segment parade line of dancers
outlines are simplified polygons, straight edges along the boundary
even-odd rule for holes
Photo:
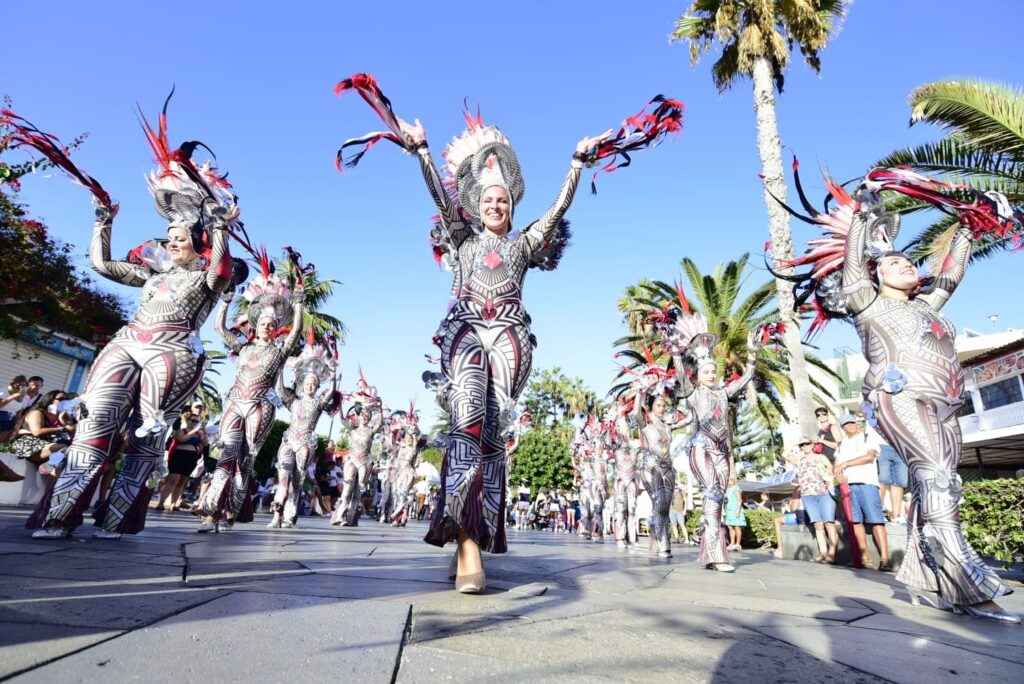
[[[123,464],[96,511],[96,537],[114,539],[143,530],[151,494],[151,474],[163,457],[167,433],[200,384],[209,362],[198,332],[216,306],[215,330],[238,364],[216,438],[221,451],[210,483],[198,501],[199,532],[212,532],[252,520],[253,465],[281,404],[292,416],[277,456],[278,486],[270,528],[293,527],[320,416],[342,411],[350,445],[341,497],[330,523],[341,527],[358,525],[374,439],[381,439],[390,465],[384,513],[399,526],[408,519],[418,458],[425,445],[415,410],[389,412],[363,376],[349,395],[339,393],[336,340],[308,321],[303,280],[313,269],[289,248],[280,268],[250,239],[226,173],[192,158],[204,145],[193,141],[172,149],[167,140],[167,100],[155,127],[142,121],[157,167],[146,179],[158,213],[167,223],[166,234],[134,249],[121,261],[111,256],[112,226],[119,209],[99,182],[74,165],[60,141],[8,110],[0,114],[10,145],[37,152],[91,191],[97,211],[89,252],[91,268],[106,278],[142,290],[135,317],[102,349],[91,370],[65,467],[27,522],[36,539],[65,539],[77,528],[115,454],[123,448]],[[814,329],[837,317],[854,323],[869,364],[863,387],[864,413],[909,466],[911,482],[908,547],[899,576],[916,599],[981,618],[1020,623],[992,601],[1011,591],[973,551],[959,522],[961,438],[956,415],[964,400],[964,377],[954,349],[955,327],[938,312],[964,277],[972,242],[1021,233],[1022,214],[999,195],[947,184],[902,169],[874,168],[849,190],[827,178],[830,196],[825,212],[814,211],[795,178],[806,216],[785,209],[822,229],[803,256],[773,266],[791,273],[799,304],[817,311]],[[467,129],[445,146],[438,169],[422,123],[400,119],[371,75],[357,74],[335,86],[336,94],[357,93],[383,121],[385,129],[345,141],[335,163],[352,167],[376,143],[387,140],[417,160],[438,217],[429,234],[434,258],[452,272],[451,304],[432,339],[440,354],[440,371],[423,374],[451,423],[443,441],[440,493],[424,541],[439,546],[456,542],[450,573],[457,591],[475,595],[487,587],[482,552],[505,553],[509,460],[526,422],[515,409],[530,374],[534,338],[521,294],[529,269],[556,269],[570,238],[566,215],[586,167],[606,172],[630,165],[633,153],[654,147],[682,126],[683,104],[659,95],[617,128],[580,140],[570,152],[566,177],[541,217],[512,233],[513,216],[525,190],[518,159],[506,135],[477,116],[466,115]],[[640,486],[651,496],[650,554],[670,558],[669,511],[676,479],[669,448],[674,431],[687,426],[690,469],[704,492],[698,564],[713,571],[732,572],[722,520],[726,488],[735,475],[729,404],[745,400],[761,347],[781,333],[776,324],[751,331],[739,373],[724,379],[725,346],[679,292],[678,301],[650,316],[653,343],[636,354],[606,413],[588,417],[572,444],[584,536],[600,537],[609,466],[613,467],[616,542],[623,548],[637,547],[636,498]],[[959,219],[959,228],[934,274],[924,277],[895,245],[900,217],[886,210],[884,198],[898,195],[926,202]],[[250,281],[247,261],[260,271]]]

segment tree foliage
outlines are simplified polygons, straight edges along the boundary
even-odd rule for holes
[[[849,0],[694,0],[684,15],[679,18],[670,37],[672,41],[684,40],[689,43],[691,64],[695,65],[718,42],[721,46],[721,54],[711,68],[714,83],[720,92],[728,90],[738,77],[751,75],[756,60],[763,58],[768,60],[776,90],[782,93],[785,73],[793,47],[797,47],[808,65],[818,74],[821,68],[820,53],[837,30],[849,4]]]
[[[524,433],[515,454],[515,460],[510,480],[514,484],[524,478],[528,479],[532,493],[536,494],[540,487],[568,489],[573,485],[573,469],[569,446],[569,438],[554,429],[535,428]]]
[[[18,201],[21,179],[34,171],[48,165],[25,163],[10,165],[2,160],[10,153],[5,140],[5,131],[0,126],[0,246],[0,269],[4,283],[0,296],[0,338],[19,337],[26,325],[38,325],[75,336],[96,344],[103,344],[121,327],[127,323],[128,312],[123,301],[115,295],[97,288],[92,277],[78,270],[72,261],[76,246],[54,239],[42,222],[31,218],[27,206]],[[72,146],[82,141],[80,137]]]
[[[924,173],[940,175],[947,182],[968,185],[982,192],[994,191],[1004,194],[1013,206],[1024,204],[1024,94],[1019,89],[977,80],[952,80],[929,83],[918,87],[909,97],[911,112],[910,124],[930,123],[947,130],[947,137],[912,147],[898,149],[875,163],[880,166],[905,166]],[[958,223],[956,217],[944,214],[915,237],[910,255],[919,262],[930,261],[933,272],[945,258]],[[998,240],[986,237],[976,241],[972,247],[972,259],[982,258],[1014,245],[1009,238]],[[902,213],[932,209],[932,204],[902,196],[889,207]]]
[[[967,539],[978,553],[991,556],[1005,564],[1024,562],[1024,479],[1000,479],[969,482],[963,486],[964,497],[960,512],[964,523]]]

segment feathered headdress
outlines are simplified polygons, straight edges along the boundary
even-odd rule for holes
[[[825,235],[808,241],[808,249],[803,255],[778,264],[784,268],[810,267],[806,272],[794,275],[780,274],[770,267],[774,276],[793,281],[797,307],[810,303],[817,313],[806,336],[811,339],[832,318],[847,317],[851,315],[841,291],[841,274],[846,255],[848,233],[855,218],[866,222],[865,258],[871,262],[893,251],[900,227],[900,214],[886,211],[881,195],[885,191],[895,192],[923,201],[950,215],[955,215],[970,229],[973,240],[989,237],[1019,245],[1024,233],[1024,213],[1010,205],[1000,193],[982,193],[967,186],[945,183],[903,168],[874,168],[866,175],[852,194],[831,178],[823,176],[828,191],[822,212],[817,211],[808,200],[800,181],[798,160],[794,156],[793,165],[794,182],[801,204],[808,215],[801,214],[776,198],[786,211],[803,222],[822,227]],[[944,254],[932,265],[939,274],[950,266],[948,254]],[[933,278],[925,276],[920,283],[926,289]]]
[[[240,310],[236,318],[236,326],[240,328],[248,327],[250,331],[254,332],[260,319],[267,316],[272,317],[275,337],[286,332],[284,327],[294,314],[290,300],[291,289],[286,280],[275,273],[268,256],[264,250],[258,259],[261,271],[247,286],[243,294],[248,305],[245,311]]]
[[[513,211],[525,195],[525,188],[518,159],[508,139],[497,127],[485,125],[479,113],[474,117],[466,112],[467,129],[448,144],[442,155],[446,161],[443,179],[450,196],[457,197],[461,209],[479,222],[480,218],[480,200],[484,189],[493,186],[501,186],[508,192]]]
[[[299,355],[290,358],[286,363],[286,367],[292,370],[295,376],[296,383],[301,385],[307,375],[314,375],[322,386],[333,377],[336,370],[336,361],[328,350],[318,345],[306,344]]]

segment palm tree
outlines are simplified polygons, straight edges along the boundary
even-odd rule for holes
[[[207,414],[211,416],[221,413],[223,409],[223,402],[218,388],[211,375],[220,376],[219,369],[224,363],[227,356],[224,352],[211,348],[211,342],[207,340],[202,340],[204,351],[208,363],[201,382],[195,393],[196,399],[202,402],[207,410]]]
[[[304,305],[304,327],[307,332],[312,331],[316,343],[323,345],[328,335],[333,335],[339,344],[343,343],[346,330],[341,320],[324,312],[322,308],[333,293],[334,286],[342,283],[333,279],[320,280],[317,271],[303,273],[305,298]],[[277,272],[287,279],[288,283],[294,288],[297,281],[297,273],[294,262],[289,259],[278,259],[276,262]]]
[[[728,90],[739,77],[748,77],[752,79],[757,129],[757,138],[764,182],[764,200],[768,211],[772,258],[776,264],[786,263],[793,255],[788,215],[774,198],[785,201],[786,192],[776,114],[775,91],[782,92],[791,49],[798,47],[806,63],[816,72],[820,72],[820,52],[835,33],[850,3],[846,0],[695,0],[679,19],[671,36],[672,41],[685,40],[690,46],[691,65],[696,65],[717,41],[721,46],[721,54],[711,69],[713,81],[720,92]],[[801,425],[814,425],[812,389],[802,346],[799,320],[790,283],[776,279],[777,300],[782,319],[786,324],[784,342],[791,358],[789,364],[794,392],[796,414]],[[786,433],[787,447],[797,434],[795,430]]]
[[[998,84],[975,80],[954,80],[929,83],[918,87],[908,98],[911,109],[910,125],[925,122],[945,128],[949,134],[940,140],[894,151],[876,163],[880,166],[907,166],[924,173],[942,175],[947,182],[968,185],[982,192],[995,191],[1004,194],[1013,205],[1024,205],[1024,94],[1019,90]],[[915,238],[912,256],[919,261],[931,258],[932,264],[942,264],[957,224],[956,217],[944,215]],[[987,238],[974,242],[972,258],[985,257],[1007,246],[1009,241]],[[904,213],[930,208],[929,204],[902,196],[890,206]]]

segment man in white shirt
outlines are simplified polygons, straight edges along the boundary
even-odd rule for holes
[[[838,482],[849,484],[853,528],[856,539],[861,550],[863,565],[869,566],[870,557],[867,552],[864,524],[871,525],[873,538],[879,554],[879,571],[892,571],[885,525],[885,519],[881,504],[876,458],[880,450],[880,442],[874,435],[865,433],[852,415],[844,414],[839,421],[844,435],[835,452],[834,474]]]

